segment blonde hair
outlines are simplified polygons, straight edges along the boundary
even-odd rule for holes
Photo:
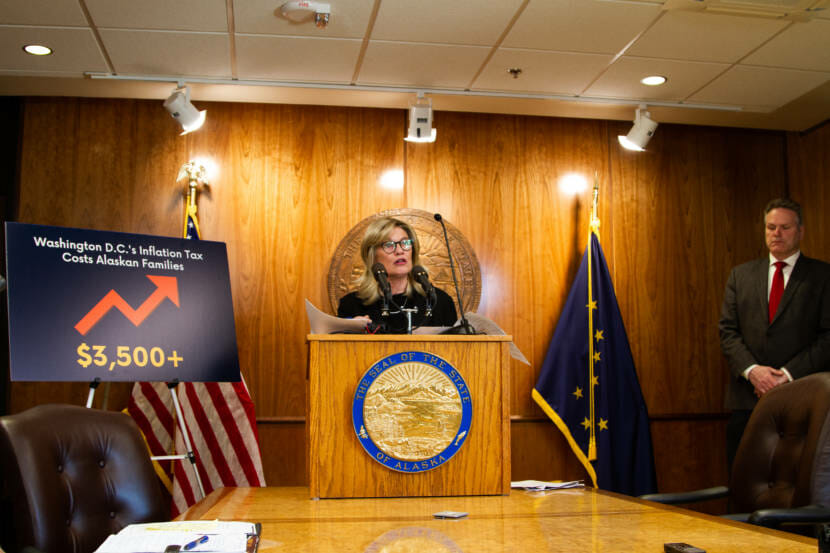
[[[362,241],[360,251],[364,266],[364,271],[357,281],[357,295],[365,306],[371,304],[381,298],[379,287],[370,269],[376,262],[375,252],[377,247],[390,239],[390,235],[396,227],[402,229],[413,242],[411,257],[413,267],[419,263],[419,256],[420,246],[417,236],[412,228],[406,223],[396,218],[383,217],[373,221],[367,228]],[[406,295],[411,298],[414,291],[422,295],[425,294],[410,272],[407,284]]]

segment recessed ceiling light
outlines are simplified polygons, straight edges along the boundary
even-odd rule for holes
[[[648,76],[640,80],[640,82],[645,85],[652,86],[658,86],[663,84],[667,81],[666,77],[658,75],[654,75],[652,76]]]
[[[52,49],[46,46],[37,44],[32,44],[26,45],[23,48],[24,51],[32,55],[43,56],[52,54]]]

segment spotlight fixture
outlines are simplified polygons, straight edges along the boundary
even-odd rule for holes
[[[315,23],[318,28],[325,28],[329,22],[330,14],[331,13],[330,4],[318,2],[311,0],[293,0],[286,2],[277,9],[276,13],[281,16],[295,23],[302,23],[313,18]]]
[[[36,44],[31,44],[23,46],[23,50],[27,53],[33,55],[40,56],[44,56],[52,54],[53,50],[49,47],[44,45]]]
[[[409,124],[408,133],[404,140],[411,142],[415,142],[430,143],[435,141],[436,137],[436,129],[432,127],[433,109],[432,111],[431,100],[425,100],[422,93],[419,93],[415,103],[409,106]]]
[[[182,127],[183,131],[181,136],[199,129],[205,121],[206,117],[206,110],[199,111],[194,107],[190,101],[190,88],[187,86],[178,86],[173,92],[164,102],[165,109],[170,113],[173,118],[177,120]]]
[[[653,135],[658,125],[658,123],[651,119],[645,104],[640,104],[635,114],[634,124],[630,131],[624,136],[619,134],[618,139],[621,145],[628,150],[637,151],[644,151],[646,145]]]

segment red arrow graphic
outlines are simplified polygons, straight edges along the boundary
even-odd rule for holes
[[[115,308],[122,312],[126,318],[136,326],[140,326],[143,321],[167,298],[178,307],[179,301],[177,282],[177,277],[171,277],[146,275],[158,288],[135,310],[113,289],[108,292],[74,327],[81,335],[85,335],[110,309]]]

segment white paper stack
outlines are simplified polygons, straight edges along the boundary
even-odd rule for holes
[[[520,481],[511,482],[511,488],[518,489],[523,489],[531,491],[540,491],[561,489],[576,488],[584,487],[584,483],[582,480],[562,482],[551,482],[531,480],[526,480]]]
[[[249,537],[255,534],[255,524],[246,522],[204,521],[173,521],[175,522],[137,524],[129,525],[116,534],[108,537],[95,553],[164,553],[170,546],[177,546],[182,552],[193,553],[246,553]]]

